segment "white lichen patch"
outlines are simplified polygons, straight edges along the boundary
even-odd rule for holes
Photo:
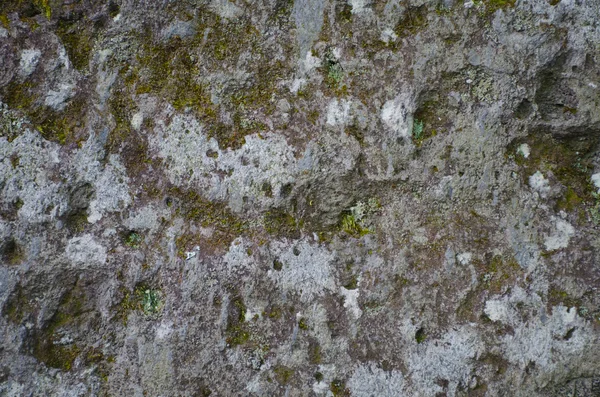
[[[223,262],[228,274],[233,274],[251,269],[256,265],[255,260],[251,253],[250,248],[252,243],[242,238],[236,238],[231,244],[228,251],[223,257]]]
[[[381,111],[381,119],[385,126],[397,136],[407,138],[411,136],[413,120],[412,115],[412,100],[408,94],[401,94],[394,99],[385,102]]]
[[[408,354],[408,367],[413,386],[413,390],[408,395],[433,396],[445,390],[434,380],[443,379],[448,380],[447,395],[451,397],[455,396],[459,384],[468,384],[470,380],[473,366],[473,360],[483,350],[483,346],[475,329],[468,326],[453,329],[445,334],[438,340],[426,342],[424,348],[420,350],[421,345],[414,347]]]
[[[550,191],[550,187],[549,182],[540,171],[536,171],[534,174],[529,177],[529,184],[531,188],[539,193],[543,196]]]
[[[108,157],[108,161],[104,164],[100,161],[102,152],[98,145],[98,142],[90,138],[76,154],[72,165],[82,180],[91,184],[94,186],[95,194],[89,205],[88,214],[88,222],[94,223],[100,220],[106,213],[113,212],[126,207],[131,203],[131,198],[129,194],[129,179],[126,172],[125,167],[121,164],[119,156],[114,154]]]
[[[458,263],[462,265],[467,265],[471,262],[472,256],[473,255],[469,252],[465,252],[463,253],[459,253],[457,256]]]
[[[71,239],[67,244],[66,251],[66,255],[73,264],[79,267],[100,266],[106,262],[107,256],[106,248],[96,241],[91,234],[85,234],[85,235]]]
[[[368,5],[371,3],[366,0],[350,0],[350,4],[352,8],[351,10],[352,14],[360,14],[369,11]]]
[[[409,396],[405,392],[405,383],[403,374],[398,370],[385,371],[373,363],[360,364],[354,371],[347,383],[347,386],[350,391],[352,396],[359,397],[370,397],[374,396],[381,397],[398,397]]]
[[[26,77],[32,74],[35,70],[39,62],[41,55],[41,51],[37,49],[33,48],[34,49],[26,49],[21,52],[21,56],[19,66],[19,71],[22,76]]]
[[[517,154],[525,158],[528,158],[530,155],[530,148],[528,144],[524,143],[523,142],[517,149]]]
[[[52,220],[55,215],[66,209],[66,200],[59,185],[52,177],[51,168],[58,165],[60,161],[58,145],[44,140],[37,132],[26,130],[10,143],[4,138],[0,138],[0,183],[2,198],[8,202],[21,202],[21,207],[18,211],[19,217],[30,222],[42,222]],[[11,164],[11,157],[19,159],[18,164]]]
[[[274,192],[279,192],[282,186],[295,180],[298,173],[298,161],[295,157],[293,148],[288,145],[284,137],[275,134],[265,133],[260,137],[256,135],[250,135],[245,138],[246,142],[239,150],[221,150],[214,139],[207,139],[204,129],[193,117],[185,115],[174,115],[169,125],[159,120],[156,132],[150,139],[150,144],[160,158],[165,160],[169,179],[175,184],[203,189],[207,197],[227,201],[234,211],[240,211],[244,203],[244,197],[252,198],[260,203],[271,203],[280,197],[266,198],[261,188],[268,182]],[[214,156],[208,155],[214,152]]]
[[[547,251],[551,251],[560,249],[565,248],[568,246],[570,239],[574,234],[575,230],[573,226],[565,220],[555,217],[551,217],[555,227],[553,232],[545,238],[544,244]]]
[[[359,289],[347,289],[343,287],[340,287],[340,293],[344,298],[344,309],[345,307],[351,316],[356,319],[360,318],[362,315],[362,311],[358,305]]]
[[[173,331],[173,322],[171,321],[164,321],[160,323],[160,325],[156,328],[156,332],[155,337],[158,340],[162,340],[168,337]]]
[[[56,89],[52,89],[47,92],[44,100],[44,104],[49,107],[55,110],[62,110],[67,106],[67,101],[75,95],[75,91],[76,87],[74,84],[66,83],[59,83]]]
[[[350,119],[351,102],[345,99],[340,100],[335,99],[329,103],[327,111],[327,124],[331,126],[342,126],[347,125]]]
[[[282,290],[297,293],[302,301],[308,302],[328,291],[336,291],[336,283],[333,274],[332,263],[335,257],[326,247],[303,240],[294,241],[274,241],[271,245],[271,252],[276,256],[283,266],[281,271],[271,270],[268,275],[274,280]]]
[[[591,176],[591,181],[596,189],[597,189],[597,192],[600,193],[600,173],[596,173]]]
[[[138,112],[133,115],[130,124],[131,122],[131,127],[136,130],[139,130],[141,127],[144,120],[144,116],[142,112]]]
[[[135,230],[148,230],[151,232],[157,231],[156,230],[160,224],[159,220],[160,216],[166,215],[165,211],[159,209],[151,205],[140,208],[128,218],[124,220],[124,224],[128,229]]]

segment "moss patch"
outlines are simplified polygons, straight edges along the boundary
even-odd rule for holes
[[[226,341],[229,346],[233,347],[247,343],[250,338],[250,334],[248,326],[245,320],[245,316],[247,309],[241,297],[236,295],[230,302],[228,310],[228,315],[226,333]]]
[[[514,160],[520,167],[524,184],[528,182],[528,178],[538,170],[545,174],[551,172],[563,187],[563,195],[556,203],[556,210],[579,211],[584,215],[587,207],[593,206],[595,199],[593,195],[595,190],[590,181],[591,171],[593,169],[592,158],[598,139],[596,134],[591,132],[582,136],[567,137],[560,139],[556,138],[549,134],[535,133],[524,138],[513,141],[507,148],[507,157]],[[517,154],[517,148],[524,143],[530,147],[530,153],[528,158]],[[580,219],[586,218],[581,215]]]
[[[95,35],[94,28],[95,24],[89,21],[66,19],[62,18],[58,20],[55,30],[56,35],[60,38],[67,52],[69,59],[75,68],[81,71],[88,67],[93,48]]]
[[[6,317],[10,321],[15,324],[19,324],[34,310],[33,302],[29,298],[26,292],[19,283],[4,305],[2,311],[2,315]]]
[[[153,317],[159,313],[164,305],[163,299],[164,299],[162,291],[156,287],[152,287],[145,283],[139,283],[132,291],[122,288],[121,291],[123,297],[117,307],[117,316],[126,326],[128,318],[130,312],[136,310],[143,312],[147,316]]]
[[[25,252],[22,246],[15,241],[14,239],[10,238],[3,243],[0,247],[0,256],[4,262],[10,265],[16,265],[21,263],[25,258]]]
[[[428,22],[427,20],[428,10],[426,4],[418,7],[411,7],[407,8],[402,17],[395,26],[394,31],[399,38],[414,35],[427,26]]]
[[[193,223],[206,228],[211,228],[213,232],[212,236],[207,240],[207,244],[214,248],[220,247],[224,248],[228,247],[235,238],[241,235],[250,228],[248,223],[230,211],[225,203],[209,201],[194,191],[185,191],[177,187],[172,187],[169,192],[174,201],[176,215],[182,217],[189,223]],[[179,256],[185,257],[185,251],[190,249],[189,244],[197,245],[193,242],[198,236],[191,234],[184,234],[178,238],[176,242]]]
[[[286,385],[290,383],[294,374],[294,370],[288,367],[281,365],[276,365],[272,372],[274,372],[276,381],[281,385]]]
[[[338,379],[334,379],[330,384],[330,390],[332,393],[334,397],[344,397],[349,396],[351,395],[349,389],[346,388],[345,383],[343,380]]]
[[[271,235],[283,236],[294,239],[300,238],[303,221],[298,221],[295,217],[284,211],[279,209],[275,209],[267,212],[264,216],[264,222],[265,230]]]
[[[64,294],[56,311],[49,321],[41,329],[34,331],[33,340],[32,354],[40,361],[51,367],[67,371],[71,370],[75,361],[81,353],[80,347],[75,342],[63,342],[63,336],[68,335],[80,327],[83,319],[82,316],[87,311],[84,307],[84,303],[86,299],[85,292],[80,288],[76,286]]]

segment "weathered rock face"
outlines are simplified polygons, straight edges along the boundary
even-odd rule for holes
[[[600,90],[600,2],[580,0],[396,0],[369,2],[362,0],[176,1],[0,0],[0,395],[216,396],[596,396],[600,395],[600,236]]]

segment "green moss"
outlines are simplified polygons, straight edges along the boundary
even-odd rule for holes
[[[413,142],[418,143],[422,142],[423,138],[423,132],[424,126],[422,121],[418,119],[415,119],[413,123],[412,136]]]
[[[345,383],[345,382],[339,379],[334,379],[330,384],[330,390],[332,393],[334,397],[342,397],[351,396],[350,391],[346,388]]]
[[[477,359],[478,361],[486,365],[490,366],[494,368],[497,375],[503,375],[508,368],[510,363],[504,358],[500,355],[491,353],[486,353]]]
[[[497,10],[502,9],[512,8],[515,6],[516,0],[476,0],[474,2],[476,6],[481,6],[481,5],[485,6],[485,15],[490,15],[494,14]]]
[[[20,284],[17,286],[4,305],[2,311],[2,315],[6,317],[10,321],[15,324],[20,324],[33,310],[33,304]]]
[[[581,205],[583,201],[578,195],[574,189],[568,186],[563,196],[557,203],[557,209],[567,211],[573,211]]]
[[[360,145],[363,146],[364,144],[364,138],[365,138],[363,129],[358,125],[354,123],[349,126],[345,128],[345,132],[349,135],[355,138]]]
[[[29,21],[37,15],[41,14],[49,20],[52,18],[52,7],[51,0],[0,0],[0,9],[4,18],[0,18],[0,20],[6,19],[6,23],[5,27],[8,27],[8,19],[6,16],[14,12],[18,12],[20,19],[26,19]]]
[[[309,327],[307,322],[305,318],[301,318],[298,323],[298,325],[301,330],[309,330]]]
[[[279,271],[281,271],[283,267],[283,263],[277,259],[276,258],[273,262],[273,269]]]
[[[342,217],[340,225],[341,230],[353,237],[360,237],[371,232],[359,224],[354,215],[350,213],[345,213]]]
[[[70,233],[75,234],[79,234],[84,231],[86,226],[88,225],[87,216],[87,211],[86,207],[81,209],[74,209],[67,214],[64,219],[65,225],[67,229]]]
[[[427,334],[426,334],[424,329],[423,328],[419,328],[416,332],[415,335],[415,339],[418,344],[420,344],[424,342],[427,338]]]
[[[245,344],[250,340],[250,335],[249,328],[245,320],[245,316],[247,309],[241,297],[237,296],[232,299],[229,306],[226,333],[226,341],[229,346],[232,347]]]
[[[50,20],[52,16],[52,11],[49,0],[35,0],[35,4],[43,11],[43,13],[48,20]]]
[[[8,18],[6,13],[2,13],[1,15],[0,13],[0,23],[4,28],[9,29],[10,27],[10,21]]]
[[[473,265],[479,275],[479,282],[476,287],[470,290],[458,307],[456,313],[458,318],[463,321],[478,321],[483,308],[484,302],[487,296],[499,294],[504,292],[513,285],[517,284],[523,277],[523,271],[516,260],[512,255],[497,255],[493,256],[487,255],[485,261],[474,260]]]
[[[345,288],[349,290],[352,290],[357,289],[358,285],[358,279],[356,275],[353,275],[348,283],[345,284],[344,287]]]
[[[66,345],[60,343],[61,335],[61,330],[79,327],[81,316],[85,313],[84,304],[86,298],[85,292],[76,285],[63,296],[57,310],[45,326],[41,329],[35,331],[33,338],[33,347],[32,352],[34,356],[40,361],[51,367],[60,369],[64,371],[70,371],[75,361],[79,356],[81,352],[80,347],[74,343]]]
[[[62,144],[78,142],[79,134],[82,129],[82,120],[85,116],[84,111],[85,102],[84,98],[78,97],[72,98],[63,111],[56,111],[48,107],[37,104],[38,97],[33,92],[34,82],[29,80],[21,84],[13,82],[4,88],[4,100],[10,108],[18,110],[24,113],[30,120],[43,137],[48,140]]]
[[[265,214],[264,219],[265,230],[271,235],[282,236],[292,238],[299,238],[302,224],[302,221],[297,221],[293,216],[282,210],[276,209],[269,211]]]
[[[522,271],[519,265],[513,257],[503,257],[500,255],[496,255],[486,263],[485,269],[481,277],[482,285],[492,293],[500,293],[504,287],[508,284],[510,280],[515,280],[516,278]]]
[[[126,245],[130,247],[135,248],[139,247],[140,245],[143,241],[143,239],[141,235],[134,231],[128,231],[124,236],[123,240],[125,244]]]
[[[213,235],[207,242],[210,246],[217,247],[228,247],[235,238],[247,231],[249,227],[246,221],[240,218],[230,211],[225,203],[219,202],[214,202],[206,199],[194,191],[187,191],[174,187],[169,190],[170,195],[176,200],[176,215],[183,217],[189,223],[194,223],[206,228],[213,228]],[[176,243],[180,257],[185,258],[185,251],[189,249],[188,244],[194,244],[195,235],[188,234],[184,234],[177,239]]]
[[[277,320],[281,318],[282,316],[282,308],[276,305],[272,305],[266,314],[268,317],[269,318],[273,320]]]
[[[154,314],[158,312],[162,306],[161,298],[161,294],[159,290],[153,289],[145,289],[137,292],[143,312],[146,314]]]
[[[137,57],[138,69],[129,70],[126,75],[129,84],[134,87],[137,94],[152,93],[160,96],[171,102],[175,109],[180,110],[187,108],[193,110],[198,118],[211,121],[215,120],[216,110],[210,99],[210,95],[206,87],[199,79],[201,72],[199,67],[190,55],[188,46],[197,43],[185,41],[178,37],[174,37],[165,43],[154,43],[151,32],[147,29],[140,38],[142,45]]]
[[[314,365],[319,365],[322,361],[322,353],[320,344],[316,341],[311,339],[309,342],[308,350],[308,354],[309,362]]]
[[[83,20],[76,21],[63,19],[60,19],[56,26],[55,33],[61,40],[74,67],[79,70],[83,70],[88,67],[92,51],[94,38],[93,25]]]
[[[536,133],[524,138],[513,141],[507,148],[507,157],[513,159],[520,167],[523,180],[527,184],[529,176],[539,170],[543,173],[552,172],[559,182],[564,186],[563,195],[556,205],[558,210],[579,211],[584,215],[585,209],[591,207],[595,201],[593,194],[595,190],[590,181],[593,154],[598,140],[597,136],[593,134],[571,138],[556,139],[549,134]],[[522,156],[513,156],[519,146],[524,143],[530,147],[530,154],[527,159]]]
[[[273,370],[277,382],[282,385],[286,385],[289,384],[294,374],[294,370],[288,367],[281,365],[276,365]]]
[[[399,38],[414,35],[426,27],[428,23],[427,18],[428,10],[426,4],[418,7],[411,7],[407,8],[402,17],[395,26],[394,30]]]
[[[124,289],[121,290],[123,297],[118,306],[117,311],[117,317],[121,319],[124,325],[127,325],[128,316],[131,311],[138,310],[143,312],[147,316],[153,316],[159,313],[163,307],[162,294],[161,290],[157,288],[152,288],[144,283],[140,283],[131,291]]]
[[[47,366],[65,371],[71,371],[74,362],[81,352],[80,348],[74,344],[65,346],[56,344],[55,342],[49,339],[40,339],[36,345],[35,345],[33,354],[38,360],[46,364]]]
[[[25,251],[14,239],[10,238],[5,241],[0,248],[0,256],[4,262],[10,265],[16,265],[21,263],[25,258]]]
[[[26,112],[30,110],[38,97],[31,91],[35,84],[29,80],[23,83],[19,83],[13,80],[8,85],[3,88],[3,101],[12,109],[22,110]]]
[[[340,97],[345,95],[348,93],[348,89],[347,85],[343,84],[344,76],[344,71],[338,59],[335,58],[331,49],[327,49],[324,54],[323,65],[320,69],[324,76],[324,81],[331,94]]]
[[[568,307],[580,307],[582,304],[582,300],[578,298],[572,296],[564,290],[557,287],[551,287],[548,292],[547,301],[548,308],[550,309],[555,306],[562,305]]]
[[[438,98],[439,93],[436,93],[433,98],[425,102],[415,111],[414,115],[413,132],[412,137],[414,142],[418,145],[422,144],[426,140],[436,136],[438,133],[442,132],[448,128],[448,115],[441,110],[446,108],[445,103],[446,99],[443,101]]]

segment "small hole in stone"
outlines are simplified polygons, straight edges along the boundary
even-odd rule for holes
[[[419,328],[416,332],[415,335],[415,339],[419,344],[424,342],[426,340],[427,336],[424,329],[423,328]]]
[[[563,338],[565,340],[570,340],[574,333],[576,328],[570,328],[566,333]]]
[[[280,196],[283,198],[288,198],[291,193],[293,188],[293,184],[286,184],[282,186],[280,190]]]

